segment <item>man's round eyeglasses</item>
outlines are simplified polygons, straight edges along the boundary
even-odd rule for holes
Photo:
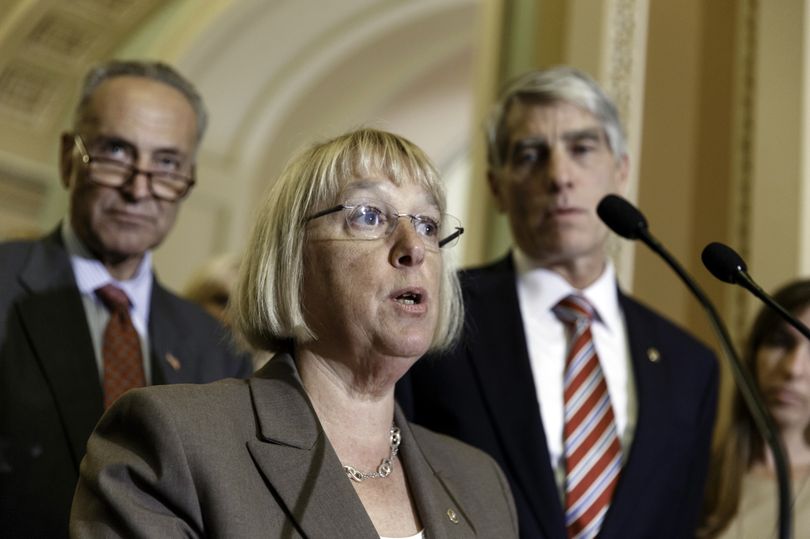
[[[440,217],[399,213],[388,204],[378,201],[360,201],[340,204],[315,213],[305,218],[304,223],[340,211],[345,211],[345,220],[348,231],[354,238],[371,240],[390,236],[398,225],[400,218],[407,217],[427,249],[436,250],[445,247],[453,247],[458,241],[459,236],[465,232],[459,220],[452,215],[444,214]]]
[[[137,175],[141,174],[146,177],[150,192],[155,198],[172,202],[177,201],[185,197],[195,183],[195,178],[172,172],[142,170],[128,163],[114,159],[90,155],[80,135],[73,135],[74,143],[78,150],[82,161],[87,166],[89,179],[95,183],[104,186],[114,188],[120,188],[132,182]]]

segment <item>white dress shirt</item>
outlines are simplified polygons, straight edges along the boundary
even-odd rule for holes
[[[557,303],[570,294],[579,294],[585,297],[595,309],[596,317],[591,328],[595,346],[608,388],[624,460],[631,444],[637,418],[637,399],[624,317],[620,307],[614,267],[609,260],[600,278],[584,290],[577,290],[558,274],[549,270],[535,267],[529,258],[515,248],[513,254],[517,276],[517,288],[520,308],[531,366],[552,466],[562,500],[564,495],[565,470],[563,448],[563,379],[567,349],[567,337],[564,325],[551,310]]]
[[[62,222],[61,233],[82,299],[96,357],[96,361],[100,379],[103,384],[103,360],[101,351],[103,334],[110,316],[107,309],[95,293],[96,289],[111,283],[123,290],[131,300],[130,317],[140,338],[145,379],[147,384],[151,383],[151,366],[149,348],[148,323],[153,277],[151,269],[151,252],[147,252],[131,279],[124,281],[119,281],[113,278],[102,263],[94,257],[78,237],[67,219]]]

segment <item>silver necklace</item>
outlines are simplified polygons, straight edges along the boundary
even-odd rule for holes
[[[385,478],[389,476],[393,469],[393,461],[398,452],[399,446],[401,441],[400,430],[394,423],[389,430],[390,442],[389,457],[383,458],[376,472],[364,473],[349,465],[344,465],[344,470],[348,478],[359,483],[367,479],[376,478]]]

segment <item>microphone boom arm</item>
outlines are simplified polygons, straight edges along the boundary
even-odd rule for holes
[[[662,245],[649,232],[645,226],[638,231],[638,238],[663,259],[691,291],[706,311],[730,365],[736,384],[751,414],[758,431],[772,452],[778,481],[779,507],[779,539],[787,539],[791,538],[791,489],[786,456],[775,424],[756,388],[756,384],[749,370],[744,367],[732,345],[729,334],[714,306],[690,276]],[[781,313],[785,310],[779,306],[752,281],[744,272],[740,271],[746,284],[740,283]],[[799,331],[810,338],[807,327]]]
[[[739,270],[736,276],[735,283],[745,288],[754,295],[779,314],[783,320],[790,324],[806,338],[810,341],[810,329],[805,325],[800,322],[779,304],[770,297],[760,286],[756,284],[746,271]]]

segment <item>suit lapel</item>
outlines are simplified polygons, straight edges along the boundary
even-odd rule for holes
[[[676,397],[668,393],[670,385],[666,381],[667,370],[662,363],[673,359],[661,355],[657,361],[650,361],[650,350],[659,351],[655,327],[630,299],[619,292],[619,299],[625,318],[636,389],[638,414],[632,443],[608,512],[602,527],[605,536],[621,536],[624,520],[633,514],[635,502],[648,489],[647,484],[656,474],[660,461],[648,457],[663,454],[663,448],[658,447],[663,441],[656,435],[667,421],[664,405]]]
[[[452,487],[452,474],[445,470],[435,468],[433,463],[426,458],[401,410],[397,407],[394,420],[401,430],[402,444],[399,456],[406,474],[408,485],[426,536],[432,538],[441,539],[455,537],[471,537],[475,535],[475,521],[477,515],[469,514],[459,502],[460,496]],[[452,513],[459,517],[455,523],[449,518]]]
[[[58,231],[34,246],[21,276],[22,284],[30,293],[16,305],[19,317],[43,374],[49,386],[69,440],[77,470],[80,459],[84,455],[86,441],[96,422],[103,412],[103,398],[93,346],[81,298],[77,288],[70,263],[58,237]]]
[[[197,380],[196,373],[190,371],[195,363],[186,360],[182,343],[189,336],[181,334],[173,316],[173,307],[170,294],[167,290],[163,288],[155,277],[153,284],[150,302],[149,323],[148,321],[151,354],[152,378],[152,385],[183,383],[189,383]]]
[[[292,358],[288,355],[279,355],[274,358],[249,381],[259,431],[260,439],[247,441],[247,447],[257,467],[289,514],[292,521],[290,528],[307,537],[379,537],[354,490],[343,472],[341,463],[325,436],[300,382]]]
[[[469,328],[469,352],[474,368],[478,373],[481,388],[492,415],[492,423],[502,442],[512,477],[531,504],[535,517],[548,537],[556,537],[565,533],[561,504],[548,450],[527,349],[511,257],[507,257],[488,272],[477,275],[475,282],[468,283],[470,319],[479,325]]]

